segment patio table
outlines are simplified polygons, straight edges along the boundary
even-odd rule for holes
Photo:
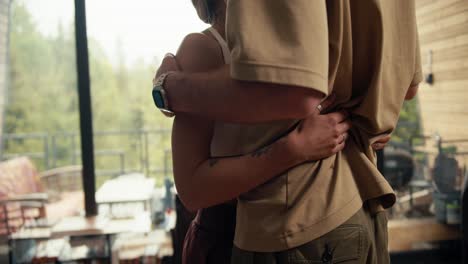
[[[108,205],[110,216],[119,217],[118,213],[122,216],[126,217],[133,216],[135,207],[134,206],[130,207],[128,205],[137,204],[143,204],[143,211],[152,211],[151,203],[154,193],[155,179],[147,178],[142,174],[136,173],[131,174],[123,175],[107,181],[100,187],[96,193],[96,201],[99,206],[100,204],[100,210],[104,210],[103,206]],[[127,205],[124,209],[121,209],[120,212],[115,212],[112,210],[118,205]]]

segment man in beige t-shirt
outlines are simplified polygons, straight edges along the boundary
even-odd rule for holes
[[[328,95],[333,91],[338,98],[331,110],[344,109],[351,113],[354,127],[345,149],[329,158],[300,165],[239,197],[233,263],[294,263],[300,261],[326,261],[354,260],[358,263],[385,263],[389,262],[386,244],[386,220],[383,209],[393,205],[395,197],[390,186],[376,168],[375,154],[370,146],[381,135],[391,133],[396,125],[400,109],[407,93],[412,91],[422,79],[421,73],[414,5],[412,0],[326,1],[294,0],[229,0],[228,5],[227,35],[232,59],[229,77],[226,69],[202,74],[175,73],[168,76],[165,83],[170,107],[176,112],[189,112],[225,122],[216,126],[212,146],[212,155],[221,157],[244,154],[265,146],[284,134],[316,107],[321,94]]]

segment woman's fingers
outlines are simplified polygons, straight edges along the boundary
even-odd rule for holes
[[[342,134],[346,132],[352,127],[352,123],[348,120],[346,120],[342,122],[337,124],[336,127],[337,132],[338,134]]]
[[[181,70],[177,61],[176,56],[170,53],[168,53],[164,58],[154,77],[153,82],[162,74],[171,71],[179,71]]]
[[[306,160],[315,160],[328,157],[340,151],[345,147],[348,136],[348,132],[352,125],[351,121],[347,118],[349,117],[348,113],[343,111],[344,112],[335,112],[328,114],[318,115],[320,114],[314,114],[301,121],[296,128],[295,133],[291,134],[297,144],[295,145],[300,156]]]
[[[341,143],[346,142],[347,138],[348,140],[348,135],[350,135],[346,132],[344,133],[343,133],[341,137],[342,137],[341,140],[340,144]]]
[[[344,149],[344,148],[346,144],[346,140],[344,140],[344,141],[339,144],[338,144],[333,148],[332,153],[334,153],[332,154],[337,153]]]
[[[347,140],[349,136],[347,132],[346,132],[342,134],[341,134],[336,138],[334,140],[335,145],[338,145],[344,142],[346,142],[346,140]]]
[[[344,111],[339,111],[341,112],[335,112],[325,115],[326,116],[331,120],[338,124],[348,119],[349,115],[348,113]]]

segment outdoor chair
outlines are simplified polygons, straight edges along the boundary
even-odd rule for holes
[[[9,236],[16,232],[29,223],[37,221],[46,217],[46,211],[45,206],[48,200],[48,195],[44,193],[35,167],[29,159],[23,157],[14,159],[0,163],[0,239],[4,242],[8,240]]]

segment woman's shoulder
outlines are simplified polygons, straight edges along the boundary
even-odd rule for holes
[[[177,57],[180,64],[184,71],[201,71],[218,66],[223,63],[222,54],[220,51],[219,45],[214,38],[202,33],[191,33],[186,36],[182,42],[177,52]]]
[[[203,49],[216,48],[218,45],[215,39],[204,33],[201,33],[197,32],[195,33],[191,33],[184,37],[179,49],[186,48],[199,48]]]

